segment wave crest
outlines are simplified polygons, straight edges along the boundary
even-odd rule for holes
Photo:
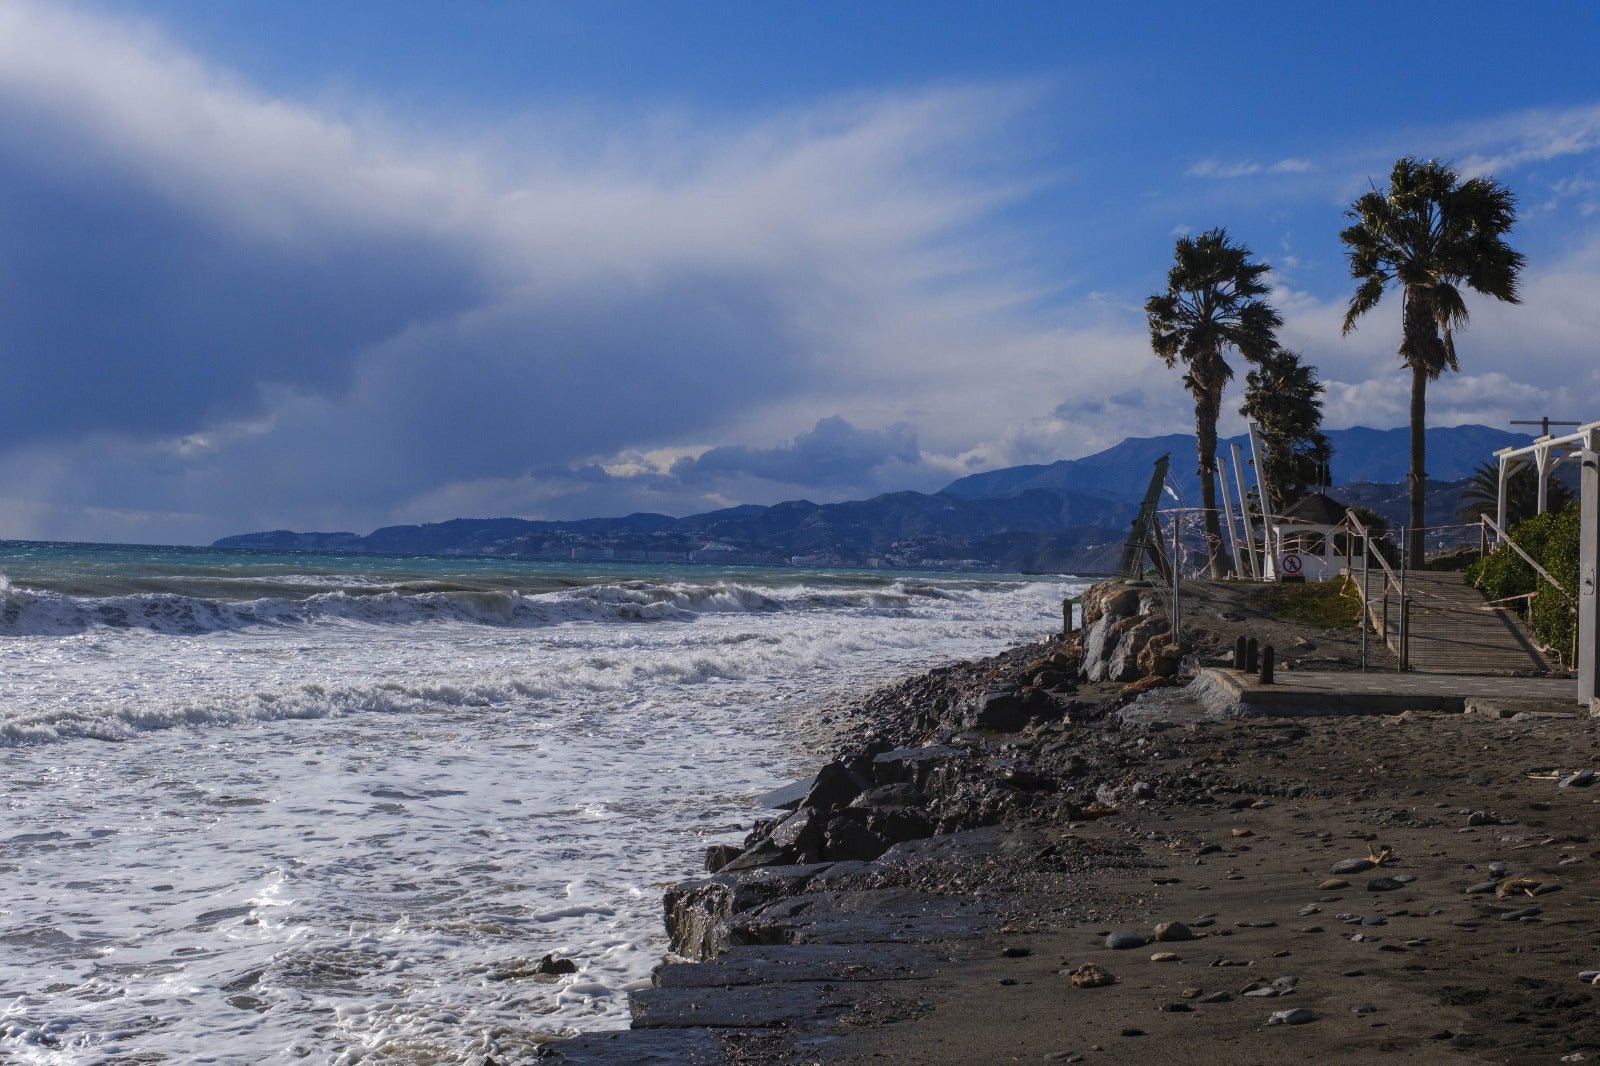
[[[508,628],[533,628],[568,622],[687,622],[703,615],[827,611],[906,613],[922,602],[958,598],[964,594],[926,584],[865,587],[828,587],[802,584],[764,589],[730,582],[710,583],[631,581],[528,594],[514,590],[442,590],[424,583],[368,590],[342,589],[299,598],[283,597],[231,600],[166,592],[94,597],[21,589],[0,582],[0,636],[64,636],[95,630],[139,629],[163,634],[188,635],[259,628],[336,624],[397,625],[441,623]]]

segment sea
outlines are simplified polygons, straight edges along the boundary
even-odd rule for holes
[[[11,542],[0,548],[0,1062],[24,1064],[283,1063],[505,1064],[530,1060],[539,1043],[579,1031],[627,1027],[627,997],[666,953],[660,894],[669,883],[699,874],[707,844],[739,841],[761,811],[758,797],[810,770],[840,726],[838,706],[886,681],[952,660],[979,656],[1059,630],[1062,600],[1085,583],[1060,577],[653,566]],[[572,974],[538,974],[545,954],[576,964]]]

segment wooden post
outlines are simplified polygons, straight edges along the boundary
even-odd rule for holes
[[[1275,675],[1275,650],[1273,646],[1269,645],[1262,650],[1259,680],[1262,685],[1269,685],[1274,683]]]
[[[1065,598],[1062,605],[1063,621],[1062,636],[1067,637],[1074,633],[1073,601],[1069,598]]]

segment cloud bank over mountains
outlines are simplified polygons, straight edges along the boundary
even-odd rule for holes
[[[1141,276],[1114,265],[1102,289],[1060,289],[1015,213],[1051,181],[1026,145],[1053,89],[1035,84],[959,85],[844,95],[735,120],[664,109],[621,124],[532,112],[491,126],[413,128],[375,103],[343,107],[267,96],[145,26],[41,2],[0,4],[0,376],[8,403],[0,427],[0,536],[197,542],[246,528],[355,528],[466,515],[565,518],[648,509],[679,513],[805,496],[824,502],[903,488],[928,490],[978,468],[1083,455],[1129,435],[1182,430],[1192,423],[1185,393],[1149,353],[1139,305],[1162,282],[1174,219],[1203,229],[1228,210],[1212,190],[1183,211],[1166,204]],[[1595,289],[1600,253],[1591,233],[1530,270],[1526,308],[1479,308],[1461,346],[1467,374],[1445,379],[1431,395],[1436,421],[1500,421],[1513,416],[1600,417]],[[1395,356],[1399,309],[1380,308],[1349,341],[1337,337],[1345,293],[1297,290],[1295,270],[1282,270],[1287,339],[1323,368],[1330,424],[1395,425],[1406,417]],[[1526,183],[1529,205],[1547,192],[1577,218],[1600,196],[1600,110],[1547,117],[1548,137],[1501,119],[1477,151],[1508,166],[1576,159],[1580,165]],[[1229,186],[1219,179],[1302,181],[1319,198],[1342,163],[1295,154],[1262,165],[1174,161],[1166,185]],[[1096,249],[1059,250],[1092,276]],[[1272,262],[1267,232],[1241,234]]]

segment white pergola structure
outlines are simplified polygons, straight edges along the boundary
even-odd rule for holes
[[[1548,476],[1561,463],[1575,460],[1581,463],[1580,488],[1581,519],[1578,570],[1578,643],[1575,657],[1578,664],[1578,703],[1587,705],[1592,714],[1600,715],[1600,592],[1596,585],[1600,576],[1600,421],[1587,423],[1570,434],[1542,436],[1528,446],[1498,450],[1499,472],[1496,524],[1505,528],[1508,480],[1513,472],[1531,462],[1538,473],[1538,512],[1546,511]]]

